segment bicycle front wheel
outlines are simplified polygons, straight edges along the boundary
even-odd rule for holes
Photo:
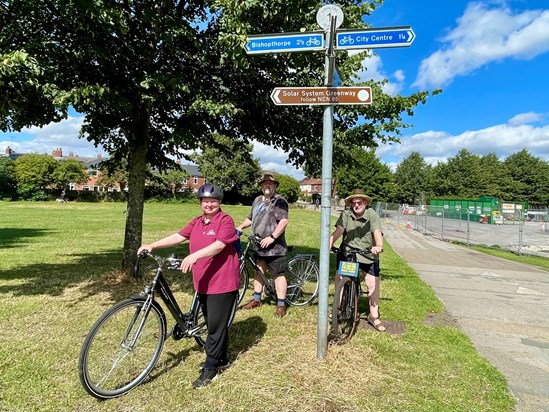
[[[289,305],[296,306],[304,306],[312,303],[318,294],[319,284],[318,286],[319,272],[318,267],[312,256],[307,256],[297,255],[290,259],[286,273],[287,285],[286,301]]]
[[[240,283],[238,292],[237,305],[239,305],[242,301],[248,288],[250,276],[249,275],[249,271],[246,265],[246,261],[241,261],[240,266]]]
[[[109,399],[123,395],[140,384],[149,374],[154,367],[161,353],[166,334],[166,321],[162,309],[154,302],[149,307],[145,309],[146,297],[135,297],[120,302],[105,312],[94,325],[84,341],[79,360],[79,376],[84,389],[91,395],[99,399]]]
[[[338,283],[335,290],[332,311],[332,319],[331,332],[334,343],[344,343],[351,338],[355,331],[359,320],[358,315],[358,290],[353,284],[353,280],[347,277],[343,277]]]

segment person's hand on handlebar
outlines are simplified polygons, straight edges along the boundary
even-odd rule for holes
[[[375,254],[379,254],[379,253],[383,252],[383,246],[373,246],[371,249],[371,253],[375,255]]]

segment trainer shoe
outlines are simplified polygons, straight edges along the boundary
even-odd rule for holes
[[[276,317],[280,317],[281,318],[286,315],[286,307],[284,306],[277,306],[276,310],[274,314]]]
[[[194,389],[201,389],[205,387],[218,378],[218,369],[202,369],[202,370],[198,379],[193,382],[192,387]]]
[[[257,301],[253,299],[250,299],[246,304],[242,306],[242,309],[247,310],[256,308],[261,306],[262,304],[262,302],[261,301]]]
[[[220,374],[222,370],[226,369],[231,366],[231,363],[227,360],[223,360],[225,361],[221,361],[218,365],[217,368],[219,372]],[[206,362],[201,362],[199,366],[201,370],[202,369],[205,367]]]

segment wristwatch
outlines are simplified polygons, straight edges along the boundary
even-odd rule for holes
[[[277,238],[276,239],[272,233],[270,236],[273,240],[276,240]]]

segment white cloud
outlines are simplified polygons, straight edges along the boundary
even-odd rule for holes
[[[259,159],[263,170],[271,170],[279,173],[288,175],[294,177],[297,181],[302,180],[305,176],[304,172],[295,168],[293,165],[286,163],[288,158],[287,154],[279,149],[276,149],[258,142],[254,142],[253,156]]]
[[[445,132],[435,131],[429,131],[400,139],[402,144],[380,145],[376,153],[379,157],[389,159],[388,164],[395,165],[415,151],[420,153],[427,163],[435,164],[439,161],[445,161],[449,157],[455,156],[459,150],[466,149],[475,154],[482,155],[494,153],[501,159],[525,149],[545,161],[549,161],[549,125],[538,127],[526,124],[526,120],[539,120],[535,113],[527,113],[514,116],[509,122],[478,130],[465,132],[458,135],[451,135]]]
[[[549,51],[549,10],[532,10],[516,13],[506,6],[501,6],[494,8],[479,2],[473,2],[468,5],[463,16],[457,20],[458,25],[443,38],[443,48],[434,53],[422,62],[414,85],[422,89],[429,87],[435,88],[447,85],[457,76],[464,76],[489,63],[509,58],[527,60]]]
[[[358,77],[358,81],[362,82],[368,80],[381,81],[387,79],[388,81],[382,88],[383,92],[393,96],[399,93],[403,89],[403,85],[405,78],[404,72],[402,70],[398,70],[391,75],[384,72],[383,69],[383,64],[379,55],[371,54],[362,61],[362,66],[364,70]]]

